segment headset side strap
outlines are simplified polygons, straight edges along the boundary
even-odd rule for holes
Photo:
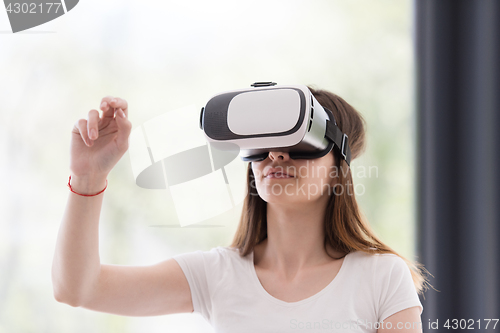
[[[334,142],[337,147],[339,148],[341,156],[345,159],[348,165],[350,166],[351,157],[351,153],[350,148],[348,142],[348,136],[341,131],[335,123],[333,115],[331,111],[327,108],[323,107],[328,114],[331,120],[327,120],[327,124],[326,128],[325,137],[329,139]]]

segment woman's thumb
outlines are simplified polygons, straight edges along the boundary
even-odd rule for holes
[[[128,138],[130,134],[132,126],[130,121],[127,119],[125,114],[122,109],[118,109],[116,113],[116,121],[118,128],[118,134],[116,138],[117,144],[120,147],[122,147],[126,149],[128,148]]]

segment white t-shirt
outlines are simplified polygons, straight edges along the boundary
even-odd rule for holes
[[[394,313],[419,305],[421,314],[423,309],[412,280],[410,270],[402,258],[392,254],[382,254],[372,255],[357,251],[347,254],[337,275],[324,289],[312,296],[297,302],[285,302],[270,295],[261,284],[255,270],[252,251],[248,256],[241,258],[237,249],[219,246],[208,251],[197,251],[174,256],[185,274],[191,290],[194,312],[203,316],[214,328],[217,333],[308,332],[377,332],[379,323]]]

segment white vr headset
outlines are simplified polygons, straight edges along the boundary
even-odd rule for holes
[[[212,97],[201,111],[200,118],[200,127],[204,132],[206,138],[211,144],[228,147],[236,145],[239,149],[239,155],[243,161],[261,161],[267,158],[269,151],[277,151],[288,152],[291,159],[313,159],[321,157],[330,152],[336,146],[342,158],[350,165],[351,153],[348,143],[348,136],[339,129],[331,111],[321,105],[305,85],[292,85],[280,86],[272,82],[258,82],[251,85],[254,88],[234,90],[218,94]]]

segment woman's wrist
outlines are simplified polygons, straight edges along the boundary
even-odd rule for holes
[[[107,180],[107,175],[94,175],[78,176],[71,174],[69,182],[71,189],[79,194],[86,195],[92,195],[97,193],[103,190],[107,185],[106,178]]]

